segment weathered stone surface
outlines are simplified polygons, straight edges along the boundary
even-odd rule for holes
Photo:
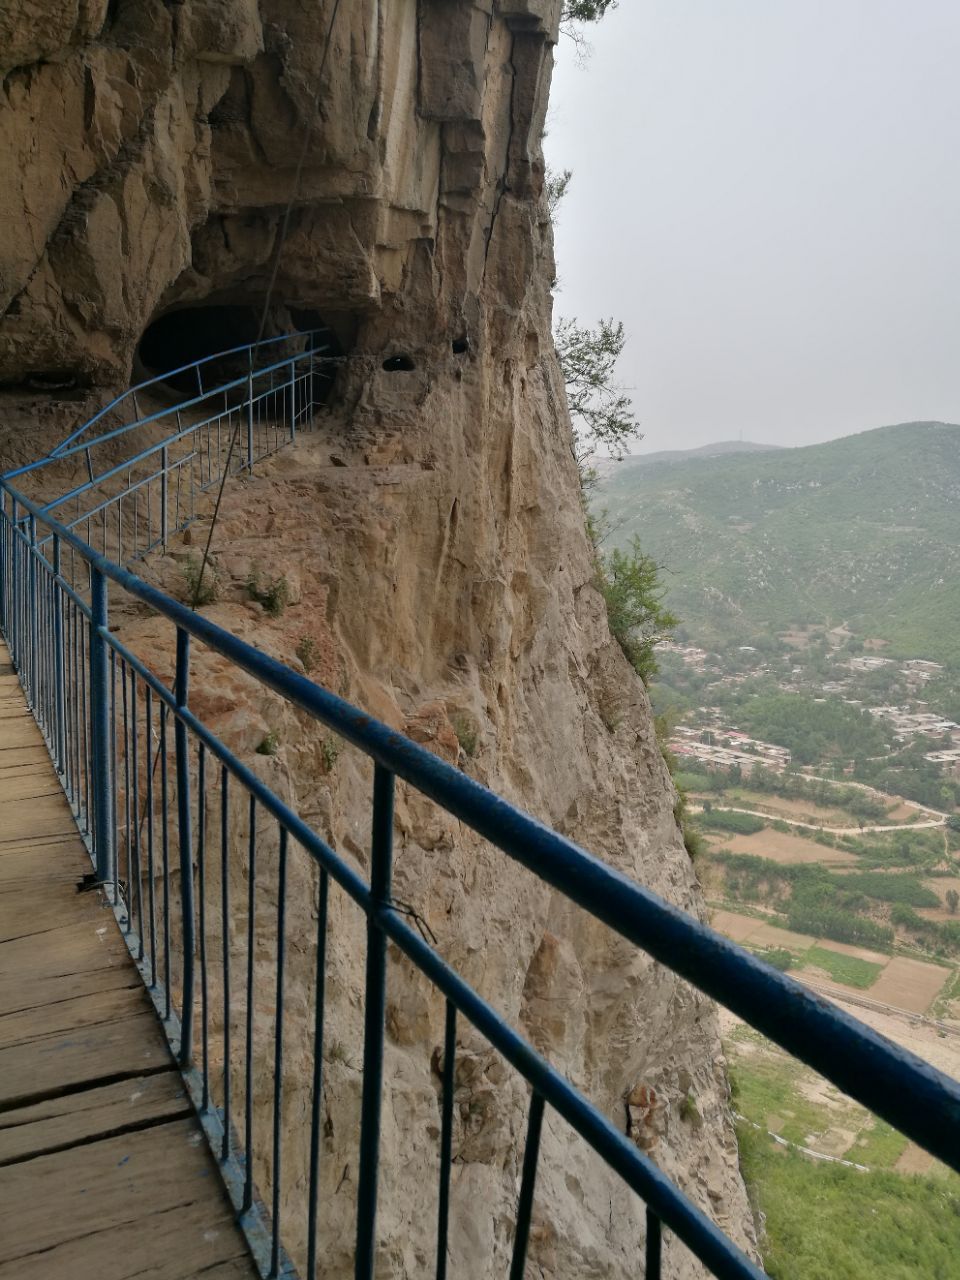
[[[275,310],[318,312],[342,334],[349,356],[317,429],[228,491],[213,545],[222,590],[209,614],[491,785],[685,910],[700,913],[702,900],[673,815],[674,793],[655,739],[647,696],[609,634],[603,602],[592,582],[563,390],[550,338],[552,247],[540,147],[560,0],[360,0],[339,6],[290,0],[120,0],[112,5],[7,0],[0,44],[10,66],[0,98],[0,384],[6,383],[0,439],[4,460],[33,458],[128,377],[142,331],[163,310],[208,302],[261,305],[287,200],[296,196],[277,272]],[[441,953],[739,1240],[751,1241],[713,1006],[704,998],[569,904],[404,785],[397,800],[396,894],[430,926]],[[391,953],[378,1276],[420,1277],[433,1267],[444,1003],[405,961]],[[197,652],[193,678],[196,711],[362,872],[368,861],[371,768],[365,760],[216,657]],[[529,1094],[491,1047],[462,1023],[458,1047],[450,1269],[458,1278],[503,1275],[508,1268]],[[643,1210],[559,1119],[547,1115],[531,1248],[531,1275],[634,1277],[642,1254]],[[324,1276],[351,1274],[362,1048],[364,921],[335,889],[330,918],[321,1205]],[[316,872],[295,850],[288,910],[297,944],[290,950],[285,1091],[284,1239],[301,1256],[308,1131]],[[263,830],[254,1015],[259,1032],[272,1031],[276,838]],[[245,799],[233,794],[234,973],[245,970]],[[124,636],[165,679],[173,671],[169,630],[138,615],[117,615]],[[276,619],[249,598],[244,585],[254,567],[289,579],[291,603]],[[152,560],[144,572],[182,596],[184,558],[206,536],[202,522],[172,555]],[[32,388],[52,376],[73,379],[88,398],[57,403]],[[667,1242],[667,1275],[698,1275],[685,1250]],[[256,1058],[256,1099],[267,1098],[272,1058]],[[218,847],[216,786],[207,807],[208,848]],[[257,1160],[270,1151],[269,1114],[258,1115]],[[382,362],[401,354],[416,368],[389,373]],[[298,156],[312,120],[299,187],[294,187]],[[685,1097],[696,1103],[698,1124],[679,1114]],[[211,948],[223,929],[211,908]],[[272,734],[276,755],[255,751]]]

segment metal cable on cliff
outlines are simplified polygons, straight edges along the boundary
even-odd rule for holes
[[[292,189],[281,220],[269,279],[260,318],[255,346],[263,340],[268,314],[276,284],[282,251],[288,232],[292,210],[300,191],[303,170],[320,105],[322,78],[332,41],[332,35],[341,0],[334,0],[322,55],[317,72],[317,85],[299,154]],[[230,471],[230,464],[239,439],[240,425],[239,419],[233,429],[200,566],[192,593],[191,608],[196,610],[202,593],[202,586],[209,559],[212,541]]]

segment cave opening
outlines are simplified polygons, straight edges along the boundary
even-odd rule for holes
[[[247,353],[230,351],[256,342],[261,327],[262,304],[247,303],[205,303],[168,310],[154,319],[144,331],[137,348],[137,365],[145,377],[159,377],[164,384],[181,394],[190,394],[198,391],[197,371],[182,367],[205,359],[201,374],[205,389],[244,376],[248,370]],[[310,333],[302,349],[315,351],[319,356],[336,362],[346,354],[342,324],[335,329],[315,310],[273,307],[263,334],[268,338],[285,334]],[[313,391],[316,404],[328,402],[336,382],[337,363],[325,364],[320,360],[316,366]],[[262,350],[255,363],[259,368],[292,353],[297,347],[278,343]]]
[[[399,354],[386,358],[382,363],[382,367],[384,371],[391,372],[407,372],[414,371],[416,367],[414,360],[408,354]]]

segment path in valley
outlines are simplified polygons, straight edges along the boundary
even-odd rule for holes
[[[910,823],[890,824],[870,824],[833,827],[810,823],[777,814],[767,813],[752,809],[716,804],[712,804],[713,811],[740,813],[756,817],[769,822],[782,822],[790,826],[812,831],[838,835],[909,831],[942,827],[946,821],[946,815],[942,815],[937,818]],[[702,805],[692,805],[691,809],[695,814],[704,812]]]
[[[841,784],[835,779],[827,778],[816,774],[804,773],[802,777],[832,785],[840,785],[864,791],[877,797],[881,800],[897,799],[905,806],[922,812],[936,815],[946,820],[951,815],[932,806],[919,803],[901,796],[895,796],[884,792],[878,791],[875,787],[849,779],[844,779]],[[884,757],[878,757],[875,759],[884,759]]]

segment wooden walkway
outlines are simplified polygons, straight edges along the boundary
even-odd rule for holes
[[[152,1006],[113,917],[96,892],[77,893],[77,884],[91,866],[50,760],[0,640],[0,1280],[179,1280],[202,1275],[205,1280],[252,1280],[257,1274]]]

